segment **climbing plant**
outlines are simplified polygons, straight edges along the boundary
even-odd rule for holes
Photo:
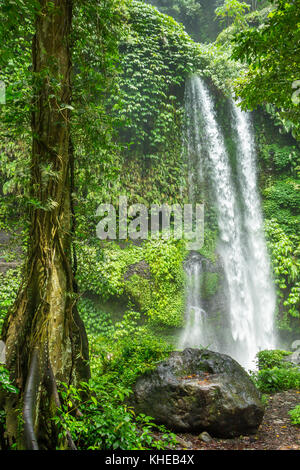
[[[290,328],[290,319],[295,319],[300,318],[300,274],[299,251],[299,240],[295,237],[286,235],[276,220],[277,219],[266,220],[266,231],[268,239],[268,243],[271,253],[275,276],[275,282],[278,287],[278,293],[281,309],[279,316],[279,324],[284,328]],[[298,322],[294,322],[295,328]]]

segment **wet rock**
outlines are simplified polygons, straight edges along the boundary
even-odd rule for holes
[[[204,349],[189,349],[179,352],[173,352],[168,359],[159,364],[156,369],[145,374],[139,378],[134,386],[134,394],[131,402],[137,413],[144,413],[153,417],[157,423],[163,424],[172,430],[180,432],[191,432],[208,431],[212,436],[223,437],[233,437],[245,434],[255,433],[263,418],[264,408],[258,392],[247,373],[235,360],[228,356]]]

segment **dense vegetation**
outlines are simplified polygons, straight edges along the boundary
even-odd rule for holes
[[[174,349],[184,318],[184,294],[185,276],[183,264],[187,251],[185,240],[150,238],[144,241],[99,241],[95,235],[97,206],[102,202],[118,205],[119,195],[127,196],[129,203],[183,203],[188,201],[187,163],[182,152],[182,131],[184,127],[184,83],[189,74],[197,72],[203,76],[219,100],[221,114],[231,93],[240,98],[243,108],[255,109],[254,120],[258,159],[259,182],[265,220],[265,228],[277,291],[277,331],[287,349],[300,333],[300,265],[299,126],[299,1],[257,2],[186,0],[151,1],[103,0],[96,1],[74,0],[71,39],[72,93],[68,102],[60,101],[59,110],[67,119],[70,127],[72,166],[70,177],[71,222],[70,259],[78,288],[71,292],[89,337],[91,379],[75,383],[57,379],[60,402],[57,413],[52,419],[57,429],[56,448],[65,448],[70,436],[77,449],[160,449],[175,446],[175,436],[147,416],[135,414],[130,404],[131,387],[139,375],[152,369]],[[57,201],[51,197],[39,199],[32,185],[32,137],[31,116],[36,110],[37,91],[49,77],[48,68],[38,72],[32,70],[31,46],[35,31],[35,18],[40,2],[2,0],[0,8],[0,80],[6,84],[6,105],[0,104],[0,258],[4,268],[0,272],[0,330],[10,317],[24,273],[23,263],[30,243],[30,215],[36,211],[47,214],[56,208]],[[253,379],[258,388],[265,393],[300,387],[298,368],[281,361],[288,351],[262,352],[258,358],[259,370]],[[24,386],[4,365],[0,365],[0,448],[19,448],[24,446],[22,422],[12,442],[3,436],[6,428],[5,401],[22,395]],[[207,214],[202,255],[212,262],[216,261],[217,228],[213,202],[207,197]],[[54,184],[58,177],[56,166],[45,162],[38,168],[41,184]],[[211,299],[218,289],[219,276],[209,272],[204,284],[204,296]],[[61,89],[60,78],[57,74],[50,84],[50,101],[55,100]],[[299,425],[299,410],[297,406],[291,413],[292,422]],[[46,2],[49,14],[55,10],[55,2]]]

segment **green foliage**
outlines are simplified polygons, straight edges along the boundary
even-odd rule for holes
[[[299,331],[300,286],[299,245],[300,216],[299,209],[299,172],[300,156],[298,147],[292,139],[279,135],[272,123],[258,127],[257,132],[259,146],[258,161],[262,190],[264,214],[266,218],[265,224],[267,240],[273,266],[274,275],[277,286],[277,299],[278,307],[277,311],[278,325],[281,329]],[[285,144],[291,142],[290,146]]]
[[[171,448],[175,443],[175,437],[162,426],[155,425],[151,417],[140,415],[136,416],[129,403],[132,385],[139,375],[152,369],[170,353],[170,346],[148,330],[137,326],[139,315],[133,311],[128,311],[120,322],[103,330],[100,336],[90,335],[91,362],[92,378],[89,384],[82,384],[77,388],[63,384],[60,390],[63,404],[55,421],[60,430],[60,439],[63,444],[68,429],[79,450],[94,449],[109,450],[158,449]]]
[[[178,22],[183,24],[186,30],[194,40],[201,43],[210,42],[214,40],[220,30],[220,25],[215,20],[214,10],[219,2],[215,0],[149,0],[149,2],[157,7],[159,11],[173,17]]]
[[[199,0],[171,0],[166,3],[163,1],[156,0],[149,2],[157,7],[159,11],[165,14],[174,18],[178,22],[183,23],[190,35],[190,31],[194,32],[197,26],[200,28],[199,20],[202,15],[202,7]]]
[[[270,393],[284,390],[295,389],[300,389],[300,373],[299,368],[295,367],[291,368],[275,367],[270,369],[264,369],[259,371],[256,378],[256,384],[259,389],[263,392]]]
[[[185,244],[183,240],[171,239],[147,240],[139,246],[130,243],[123,249],[116,243],[106,243],[103,250],[92,246],[82,245],[78,246],[78,271],[77,278],[81,292],[89,291],[99,295],[102,299],[106,300],[114,296],[120,297],[125,294],[139,307],[141,312],[145,313],[153,323],[171,326],[180,326],[182,322],[184,306],[183,291],[184,278],[182,265],[185,253]],[[125,275],[129,267],[144,259],[149,266],[151,280],[135,275],[126,280]]]
[[[122,148],[118,141],[118,131],[119,121],[112,112],[110,96],[114,95],[116,106],[119,102],[119,83],[118,78],[120,71],[119,45],[127,33],[128,25],[127,0],[102,0],[95,2],[84,0],[74,4],[73,25],[73,63],[74,69],[72,89],[73,93],[72,134],[75,156],[77,236],[85,240],[90,234],[94,227],[93,215],[100,201],[110,202],[111,198],[111,193],[118,190],[118,180],[121,170],[121,154]]]
[[[299,0],[278,0],[280,1],[270,0],[275,7],[269,14],[264,26],[259,28],[251,28],[237,34],[234,43],[233,59],[245,61],[249,68],[247,74],[237,81],[236,92],[241,97],[243,108],[253,109],[259,105],[267,103],[276,108],[273,113],[279,110],[279,115],[285,126],[285,121],[289,121],[292,125],[290,128],[296,137],[299,136],[299,103],[294,97],[298,96],[297,85],[299,78],[299,25],[300,5]]]
[[[296,407],[289,411],[289,416],[290,414],[292,424],[295,425],[300,425],[300,405],[297,405]]]
[[[22,0],[18,4],[10,0],[2,0],[0,7],[0,24],[4,26],[0,28],[0,80],[6,84],[6,105],[0,105],[0,156],[1,160],[0,179],[0,186],[2,190],[0,194],[0,200],[1,210],[0,217],[3,221],[18,209],[24,202],[24,195],[27,191],[29,179],[29,153],[31,138],[29,130],[31,101],[32,101],[32,79],[30,67],[31,61],[31,41],[33,34],[33,23],[35,8],[32,2],[26,2]]]
[[[183,290],[184,284],[183,262],[185,254],[185,244],[184,240],[175,240],[171,238],[167,240],[150,240],[146,242],[145,249],[145,259],[149,265],[151,274],[153,279],[152,304],[148,311],[148,315],[154,324],[160,324],[168,326],[181,326],[183,320],[184,304]]]
[[[6,272],[6,274],[0,273],[1,290],[0,291],[0,330],[1,332],[2,325],[9,308],[13,305],[20,283],[21,277],[21,269],[11,269]]]
[[[104,250],[97,246],[80,244],[77,248],[78,254],[78,269],[77,278],[81,292],[90,291],[100,296],[104,299],[109,299],[112,295],[121,296],[124,292],[124,275],[130,265],[140,261],[143,257],[143,251],[141,247],[130,244],[124,250],[116,243],[112,243],[108,242],[105,246]]]
[[[289,179],[283,180],[277,180],[275,184],[266,188],[264,191],[265,198],[275,202],[277,207],[288,208],[295,212],[299,211],[300,203],[300,199],[299,188],[300,180],[297,185],[296,181]]]
[[[77,303],[77,306],[80,316],[84,323],[87,332],[94,335],[101,335],[110,337],[113,335],[114,329],[112,321],[110,315],[106,312],[95,307],[95,303],[91,299],[82,297]]]
[[[276,349],[270,350],[260,351],[257,355],[258,372],[256,372],[252,375],[255,384],[261,392],[268,393],[279,392],[283,390],[300,389],[300,368],[289,362],[283,361],[283,359],[289,356],[292,352]]]
[[[120,44],[120,73],[118,79],[119,93],[111,96],[112,115],[118,124],[119,141],[124,145],[121,162],[122,192],[135,202],[150,203],[158,203],[167,199],[170,203],[178,199],[181,187],[186,187],[183,175],[184,164],[181,154],[181,128],[183,113],[181,104],[184,81],[188,74],[194,70],[200,59],[197,46],[178,24],[171,18],[157,11],[157,9],[144,3],[133,0],[130,4],[129,13],[129,27],[127,35]],[[114,198],[120,194],[120,188],[116,187],[114,192],[110,191],[110,197]]]
[[[193,61],[196,51],[195,45],[180,25],[171,18],[158,12],[155,8],[138,1],[133,0],[130,9],[130,35],[122,48],[122,72],[120,82],[122,101],[121,107],[115,105],[115,109],[119,118],[123,120],[123,125],[128,134],[130,141],[134,141],[135,146],[143,143],[149,158],[159,149],[161,145],[165,145],[176,111],[175,103],[176,97],[170,92],[171,88],[183,84],[186,76],[193,71],[195,65]]]
[[[244,15],[242,19],[243,23],[243,30],[246,26],[249,27],[254,27],[258,28],[265,23],[266,19],[273,7],[269,5],[261,10],[256,10]],[[222,31],[221,31],[216,40],[216,44],[224,44],[226,43],[229,47],[234,38],[234,35],[240,31],[240,23],[234,21],[234,23]]]
[[[152,290],[151,281],[137,274],[133,274],[129,279],[130,280],[125,281],[125,290],[127,294],[133,301],[138,307],[141,312],[147,312],[151,308],[152,294]]]
[[[280,146],[276,143],[273,143],[269,145],[263,145],[261,149],[261,157],[268,169],[279,174],[283,171],[288,174],[296,176],[300,169],[300,155],[299,151],[296,146]]]
[[[98,376],[116,383],[126,386],[131,386],[140,375],[152,369],[171,352],[171,346],[168,344],[156,334],[152,333],[147,327],[138,327],[136,323],[136,312],[128,312],[125,320],[116,325],[115,330],[112,337],[100,337],[91,339],[91,349],[93,360],[91,365],[94,377]]]
[[[244,73],[245,67],[240,63],[232,59],[230,47],[226,44],[222,45],[214,43],[213,44],[203,45],[200,46],[201,60],[200,74],[205,76],[212,81],[219,91],[221,90],[223,94],[219,96],[223,97],[226,96],[232,96],[233,92],[233,86],[234,80]]]
[[[271,219],[275,218],[284,232],[289,236],[292,236],[292,239],[296,237],[300,229],[300,216],[299,209],[300,205],[299,186],[300,181],[292,178],[281,175],[275,179],[270,177],[263,191],[264,200],[263,203],[264,212],[267,219]]]
[[[123,399],[129,395],[130,391],[126,388],[101,381],[97,381],[91,384],[81,383],[78,388],[70,387],[63,383],[60,392],[64,403],[59,410],[59,414],[54,420],[60,431],[59,437],[61,441],[66,435],[66,431],[70,432],[78,450],[126,450],[159,449],[169,448],[175,445],[176,441],[175,436],[167,431],[164,427],[155,425],[152,418],[141,414],[136,417],[132,408],[122,403]],[[74,417],[74,409],[80,412],[80,417]],[[159,438],[153,435],[153,431],[160,434]]]
[[[274,273],[275,275],[275,282],[278,287],[278,295],[281,314],[279,319],[281,328],[290,328],[290,318],[298,319],[300,315],[299,311],[300,301],[300,274],[299,251],[299,242],[298,237],[289,236],[283,231],[281,227],[275,219],[265,221],[267,239],[267,243],[271,253]]]
[[[12,382],[9,375],[9,371],[6,369],[4,365],[0,364],[0,392],[12,393],[15,394],[19,393],[19,391]]]
[[[253,374],[253,378],[254,382],[261,392],[266,393],[271,393],[284,390],[295,389],[300,389],[300,372],[299,368],[288,362],[283,361],[283,359],[289,356],[291,352],[280,350],[264,350],[257,353],[258,372]]]
[[[232,22],[240,27],[246,24],[245,15],[244,17],[246,11],[250,9],[250,7],[247,3],[236,0],[225,0],[223,5],[217,8],[215,11],[216,16],[221,19],[222,22],[226,22],[227,26]]]
[[[283,366],[282,360],[291,354],[292,353],[287,351],[281,350],[261,350],[257,355],[257,362],[259,370],[266,369],[271,369],[275,367],[279,368]]]

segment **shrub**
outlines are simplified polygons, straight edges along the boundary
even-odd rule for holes
[[[259,371],[256,378],[256,384],[260,391],[270,393],[284,390],[295,389],[300,389],[300,372],[297,367],[291,368],[281,368],[276,367],[269,369],[264,369]]]
[[[174,446],[176,442],[175,436],[169,432],[162,426],[158,426],[154,423],[152,418],[141,414],[136,416],[133,409],[122,402],[124,398],[129,395],[130,391],[124,387],[98,381],[93,383],[81,383],[78,389],[62,382],[60,392],[64,403],[59,410],[59,414],[53,419],[60,430],[59,438],[63,444],[68,430],[71,434],[74,441],[79,450],[113,450],[117,449],[126,450],[155,449],[162,449]],[[159,437],[152,432],[154,431],[161,433]],[[78,416],[73,416],[76,409]]]
[[[287,351],[281,350],[262,350],[264,351],[260,351],[257,355],[257,362],[259,370],[266,369],[271,369],[275,367],[283,367],[282,361],[284,357],[288,356],[292,353]]]

